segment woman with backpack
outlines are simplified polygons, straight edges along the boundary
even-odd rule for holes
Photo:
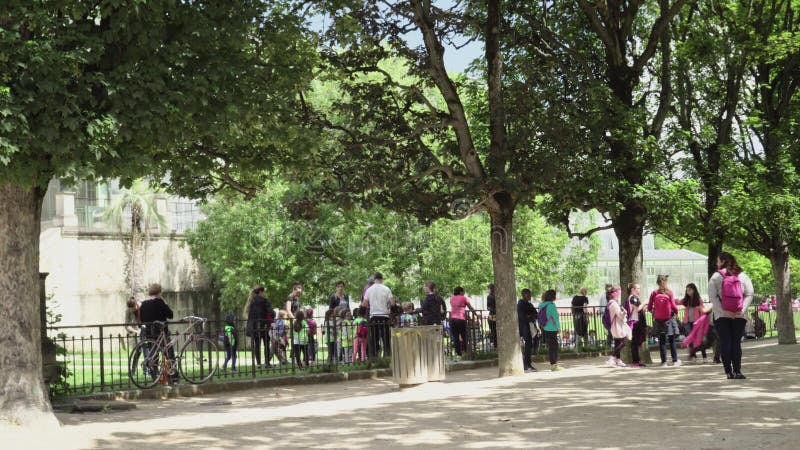
[[[676,334],[670,322],[678,312],[673,293],[667,286],[668,280],[668,275],[658,275],[657,280],[658,288],[651,293],[647,307],[648,311],[652,312],[654,321],[653,326],[653,334],[658,337],[661,362],[661,367],[667,367],[666,350],[666,344],[669,343],[673,364],[677,366],[681,365],[677,355],[677,350],[675,340]]]
[[[687,337],[691,333],[694,323],[702,317],[703,313],[703,302],[700,296],[697,288],[694,283],[690,283],[686,286],[684,298],[676,301],[676,304],[681,305],[685,308],[685,311],[683,321],[685,328],[685,334]],[[703,362],[706,362],[707,358],[707,354],[705,349],[702,349],[701,353],[702,353]],[[697,359],[694,355],[690,353],[689,360],[690,364]]]
[[[612,354],[607,363],[609,365],[613,367],[628,367],[621,359],[621,352],[627,341],[631,340],[631,329],[627,322],[628,314],[619,304],[621,292],[621,288],[615,285],[611,291],[611,295],[607,305],[608,314],[610,319],[610,330],[614,343]]]
[[[538,322],[544,333],[545,341],[548,351],[548,357],[552,371],[557,371],[564,370],[558,364],[559,349],[558,336],[560,325],[559,316],[555,302],[557,294],[555,290],[551,289],[545,292],[542,299],[543,300],[539,307],[538,318]]]
[[[747,321],[744,315],[752,301],[753,295],[753,287],[751,281],[738,264],[734,256],[726,252],[720,252],[717,262],[718,271],[711,276],[708,283],[709,297],[711,301],[714,318],[715,329],[719,338],[721,355],[725,372],[728,379],[743,379],[747,378],[741,373],[741,360],[742,356],[741,341],[745,326]]]

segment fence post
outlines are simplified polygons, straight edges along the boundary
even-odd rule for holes
[[[99,328],[99,341],[100,363],[100,388],[101,392],[105,390],[105,382],[104,371],[105,367],[104,360],[104,355],[103,332],[104,327],[101,325]]]

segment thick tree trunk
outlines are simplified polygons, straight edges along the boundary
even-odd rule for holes
[[[775,280],[775,290],[777,298],[777,322],[778,340],[779,344],[797,344],[791,305],[790,275],[789,262],[789,254],[788,247],[785,242],[780,245],[776,245],[771,254],[770,259]]]
[[[513,207],[508,207],[498,211],[490,213],[491,219],[491,244],[497,312],[498,354],[499,376],[517,375],[523,373],[516,308],[516,287],[512,239],[512,229]]]
[[[39,243],[41,206],[44,192],[38,189],[27,189],[11,184],[0,182],[0,317],[0,382],[0,426],[25,425],[39,428],[58,426],[58,422],[52,412],[42,377],[39,286]]]
[[[646,219],[646,210],[641,206],[634,204],[629,204],[614,220],[614,230],[619,242],[619,268],[620,278],[619,282],[623,289],[630,283],[639,283],[645,290],[643,272],[643,259],[642,246],[644,227]]]

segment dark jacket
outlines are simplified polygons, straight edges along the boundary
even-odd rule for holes
[[[330,296],[328,300],[329,302],[329,309],[334,309],[337,307],[341,305],[341,303],[342,299],[340,299],[335,293]],[[349,296],[345,293],[344,296],[343,300],[347,303],[349,308]]]
[[[147,299],[142,303],[139,309],[139,313],[141,321],[145,326],[146,335],[155,338],[160,329],[147,324],[156,321],[166,322],[168,320],[173,318],[173,312],[162,298]],[[168,328],[164,325],[164,331],[168,334]]]
[[[274,321],[274,311],[269,301],[265,298],[261,296],[256,296],[253,300],[250,306],[248,320],[252,320],[254,324],[258,324],[260,329],[265,325],[270,324]]]
[[[422,325],[438,325],[442,323],[442,318],[446,310],[446,306],[442,298],[435,294],[428,294],[423,301],[419,310],[418,310],[422,315]]]
[[[517,306],[519,335],[522,337],[530,336],[530,328],[529,323],[536,322],[538,315],[538,313],[534,305],[530,302],[519,300]]]
[[[496,315],[496,300],[495,295],[489,295],[488,297],[487,295],[486,305],[490,315]]]

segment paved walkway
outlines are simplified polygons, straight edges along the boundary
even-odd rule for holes
[[[58,448],[289,448],[409,448],[413,447],[516,448],[551,447],[586,448],[800,448],[800,346],[779,346],[771,342],[746,346],[743,371],[749,379],[732,381],[723,378],[721,366],[708,364],[665,368],[613,369],[602,366],[602,359],[567,361],[563,372],[542,372],[498,380],[495,367],[451,374],[447,381],[399,390],[388,380],[370,380],[342,383],[265,389],[167,401],[142,401],[134,411],[85,414],[58,414],[64,426],[56,436],[36,436],[43,443],[57,444]],[[24,442],[24,448],[38,448],[30,437],[13,436],[11,448]]]

